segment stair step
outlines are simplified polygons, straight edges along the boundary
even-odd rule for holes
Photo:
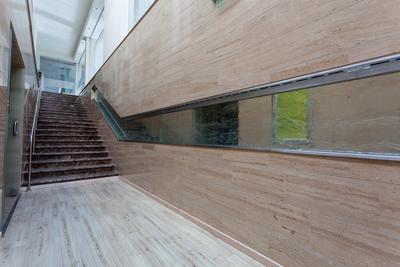
[[[65,115],[69,116],[84,115],[86,116],[87,114],[86,110],[76,109],[62,108],[62,107],[58,109],[54,109],[40,108],[40,113],[44,115],[48,114],[50,115],[52,114],[57,115]]]
[[[51,169],[45,171],[41,170],[37,172],[33,172],[31,173],[31,177],[32,179],[44,177],[54,177],[55,179],[59,179],[59,176],[68,175],[96,174],[101,173],[107,172],[112,172],[115,170],[115,166],[112,164],[108,165],[104,165],[96,166],[97,165],[89,166],[85,166],[73,167],[61,169],[55,169],[51,170]],[[28,178],[28,174],[24,174],[25,179],[27,179]]]
[[[35,146],[35,152],[41,153],[42,152],[74,152],[93,151],[104,151],[106,146],[102,145],[88,145],[82,146],[84,145],[79,145],[77,146]]]
[[[61,167],[72,166],[93,165],[97,165],[110,164],[112,160],[110,157],[98,157],[96,158],[88,158],[66,159],[56,159],[42,160],[38,160],[32,161],[32,169],[41,168]]]
[[[61,119],[69,119],[67,118],[73,119],[78,117],[79,118],[88,118],[88,114],[85,112],[78,112],[61,110],[55,111],[46,111],[40,110],[40,112],[39,113],[44,116],[52,116]]]
[[[82,118],[74,117],[64,117],[51,115],[47,115],[39,114],[39,121],[46,120],[53,120],[61,122],[94,122],[86,116],[87,117],[80,117]]]
[[[42,95],[41,100],[42,101],[47,102],[55,102],[59,101],[68,102],[80,102],[80,101],[79,97],[61,97],[45,96]]]
[[[65,105],[67,106],[74,105],[83,107],[83,105],[81,101],[79,99],[71,101],[66,101],[59,99],[61,100],[54,101],[44,98],[42,98],[40,104],[41,102],[41,107],[44,104],[54,106]]]
[[[70,159],[89,158],[87,157],[93,158],[97,158],[108,157],[108,155],[109,151],[105,150],[103,151],[92,151],[72,152],[35,152],[33,155],[33,159],[34,161],[43,160],[50,160],[63,159],[65,160]]]
[[[65,107],[69,108],[73,107],[84,108],[84,107],[80,101],[61,101],[63,100],[56,101],[52,101],[42,100],[40,103],[40,107],[50,107],[48,108],[57,107]]]
[[[96,140],[81,140],[74,138],[76,139],[65,140],[67,139],[52,139],[36,140],[35,143],[36,146],[50,146],[69,145],[67,146],[74,145],[83,145],[81,144],[88,145],[101,145],[103,144],[103,140],[100,139]]]
[[[42,98],[45,99],[55,98],[60,99],[75,99],[79,98],[79,96],[66,94],[55,93],[43,92],[42,93]]]
[[[72,99],[54,98],[49,98],[45,97],[47,98],[42,98],[40,103],[48,104],[52,104],[58,103],[68,105],[72,104],[76,104],[78,105],[83,103],[79,100],[81,99]]]
[[[102,138],[96,134],[79,135],[61,134],[54,134],[50,135],[46,134],[42,135],[38,134],[36,136],[36,141],[46,140],[50,138],[52,139],[50,140],[77,140],[75,139],[79,138],[79,140],[99,140]]]
[[[61,131],[62,130],[48,129],[39,129],[38,127],[37,132],[40,134],[44,134],[48,133],[50,134],[54,132],[59,133],[57,132],[70,133],[97,133],[97,130],[95,129],[87,130],[83,130],[75,129],[77,130],[71,129],[64,129]]]
[[[36,134],[37,139],[41,140],[50,139],[58,139],[60,135],[61,136],[65,136],[64,140],[65,139],[70,139],[70,137],[74,137],[77,139],[81,139],[94,140],[94,139],[98,140],[100,138],[94,138],[99,136],[100,135],[96,132],[84,132],[86,131],[79,132],[63,131],[43,132],[39,132],[39,130]]]
[[[109,171],[111,172],[95,173],[84,174],[66,175],[61,175],[54,177],[55,176],[45,177],[47,176],[32,179],[31,183],[32,185],[36,185],[52,183],[58,183],[63,182],[74,181],[92,179],[107,177],[117,176],[119,174],[115,171]],[[24,181],[23,185],[26,186],[28,182]]]
[[[41,103],[41,106],[46,105],[52,106],[56,106],[57,107],[62,105],[67,106],[74,106],[83,107],[83,104],[79,99],[71,101],[67,100],[68,101],[61,100],[57,100],[55,101],[46,99],[42,99],[40,103]]]
[[[51,168],[47,168],[33,169],[31,173],[31,177],[34,178],[39,178],[42,176],[55,176],[69,174],[92,173],[96,173],[112,171],[114,170],[115,166],[114,164],[103,164],[99,165],[94,165],[72,166],[59,167]],[[28,175],[28,172],[24,170],[24,175],[27,179]]]
[[[38,126],[42,125],[45,126],[61,126],[65,125],[88,126],[95,126],[97,125],[93,122],[88,122],[70,121],[66,121],[48,120],[39,120],[38,122]]]
[[[93,130],[97,130],[97,128],[96,126],[74,125],[65,125],[67,124],[61,125],[46,125],[38,124],[37,130],[39,131],[46,130],[59,130],[63,131],[68,130],[75,130],[84,131],[88,130],[92,131]]]
[[[67,106],[56,104],[51,106],[45,105],[41,105],[40,108],[41,112],[42,110],[55,111],[64,111],[62,110],[71,111],[79,111],[86,112],[86,109],[81,106]]]
[[[81,121],[92,122],[92,121],[87,115],[83,116],[68,116],[61,114],[57,115],[51,114],[39,114],[39,118],[40,117],[43,119],[51,119],[61,121]]]

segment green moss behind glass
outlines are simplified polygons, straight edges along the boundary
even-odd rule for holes
[[[278,94],[275,99],[276,103],[275,108],[275,140],[279,142],[290,141],[303,140],[307,140],[308,136],[308,109],[309,91],[304,89],[287,93]]]

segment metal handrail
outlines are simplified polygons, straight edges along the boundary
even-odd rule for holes
[[[27,191],[31,191],[31,184],[32,164],[32,157],[34,152],[35,136],[36,131],[40,107],[41,94],[44,82],[44,80],[42,76],[40,80],[40,85],[38,91],[35,105],[35,109],[32,126],[30,137],[29,146],[29,155],[28,174],[28,178]]]

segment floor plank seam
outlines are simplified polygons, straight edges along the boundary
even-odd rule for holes
[[[268,267],[285,267],[266,256],[248,246],[208,224],[177,207],[171,204],[139,186],[128,180],[120,176],[117,178],[138,190],[147,196],[173,211],[209,232],[210,233],[233,247],[237,249],[256,260],[262,264]]]

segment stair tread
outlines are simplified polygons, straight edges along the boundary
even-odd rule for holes
[[[73,155],[88,154],[109,153],[109,151],[105,150],[101,151],[84,151],[78,152],[74,151],[66,152],[44,152],[34,153],[33,156],[43,156],[60,155]]]
[[[87,113],[78,112],[76,113],[72,113],[72,112],[65,114],[61,110],[59,111],[40,111],[41,115],[44,117],[50,117],[59,119],[66,118],[88,118],[88,117]]]
[[[71,125],[69,124],[86,125],[95,125],[95,123],[93,122],[85,122],[77,121],[75,122],[71,121],[65,122],[67,121],[48,120],[39,120],[38,123],[39,125],[43,123],[46,124],[64,124]]]
[[[61,167],[43,168],[38,168],[32,169],[32,173],[54,172],[60,172],[76,170],[98,169],[105,168],[115,167],[115,164],[111,163],[107,164],[88,165],[68,166]],[[24,170],[24,174],[26,174],[29,172],[25,171]]]
[[[40,108],[40,112],[43,113],[53,113],[62,112],[56,115],[73,115],[78,114],[87,115],[86,110],[82,109],[77,110],[77,109],[62,108],[52,109]]]
[[[49,135],[45,134],[47,135],[36,135],[36,140],[39,141],[43,141],[47,140],[47,138],[51,137],[52,138],[77,138],[75,137],[83,138],[85,137],[90,138],[94,138],[92,139],[84,139],[89,141],[92,140],[100,140],[101,137],[98,135]],[[43,137],[46,137],[46,139],[40,139]],[[73,140],[75,139],[71,139],[69,140]]]
[[[84,158],[66,159],[62,159],[44,160],[32,160],[32,164],[44,164],[61,163],[74,162],[79,161],[77,162],[90,161],[95,161],[108,160],[112,160],[111,157],[99,157],[97,158]]]
[[[108,177],[117,176],[118,172],[114,171],[111,171],[102,173],[86,174],[82,174],[66,175],[62,175],[55,177],[54,176],[48,177],[32,178],[32,185],[46,184],[49,183],[56,183],[72,181],[83,180],[99,178],[104,178]],[[26,185],[26,182],[23,184]]]
[[[81,130],[64,130],[60,131],[62,130],[50,129],[39,129],[38,127],[37,131],[44,132],[55,132],[53,131],[60,132],[80,132],[93,133],[98,131],[92,131],[94,130],[89,131]]]
[[[36,137],[53,137],[51,138],[56,137],[83,137],[86,135],[79,135],[63,134],[58,134],[60,133],[54,134],[42,134],[38,133],[40,134],[36,134]],[[87,135],[85,136],[92,137],[101,138],[97,135]]]
[[[35,149],[50,148],[79,148],[83,147],[86,148],[97,147],[95,148],[100,147],[105,147],[105,145],[63,145],[59,146],[56,145],[52,146],[35,146]]]
[[[60,118],[87,118],[85,119],[90,120],[87,115],[88,114],[81,114],[85,116],[70,116],[62,114],[40,114],[39,116],[40,118],[51,119],[55,119],[60,120]]]
[[[84,128],[93,129],[97,129],[97,127],[96,126],[92,126],[86,125],[88,126],[81,125],[83,126],[67,125],[51,125],[45,126],[47,125],[42,125],[38,124],[37,130],[41,129],[45,129],[53,127],[62,127],[66,128],[65,127],[73,129],[78,128]]]
[[[94,121],[87,117],[82,117],[78,116],[74,117],[69,117],[51,116],[43,116],[42,114],[42,118],[47,119],[63,121],[76,121],[89,122],[93,122]]]
[[[80,139],[76,140],[62,139],[48,139],[44,140],[36,140],[36,143],[41,142],[41,143],[48,142],[96,142],[101,143],[99,142],[104,142],[104,140],[100,139],[92,140]]]

